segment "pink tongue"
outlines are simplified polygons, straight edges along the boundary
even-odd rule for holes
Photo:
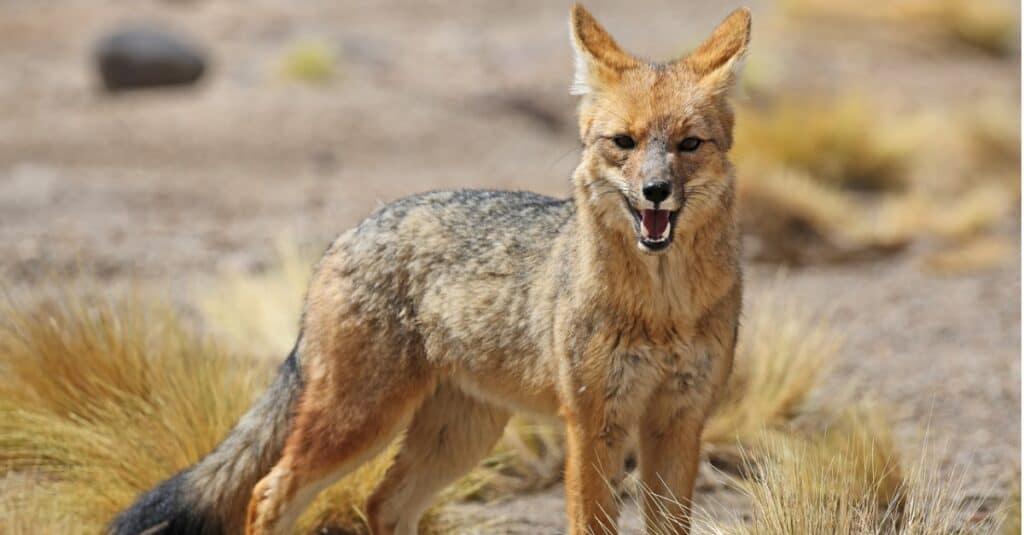
[[[667,228],[669,220],[669,210],[642,210],[642,224],[648,236],[652,238],[660,238]]]

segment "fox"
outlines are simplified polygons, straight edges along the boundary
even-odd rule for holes
[[[574,535],[616,532],[619,506],[615,489],[624,476],[626,458],[635,446],[638,476],[645,487],[640,506],[648,533],[688,533],[703,427],[731,372],[743,301],[734,168],[729,159],[734,121],[733,92],[750,39],[751,13],[744,7],[733,12],[692,52],[666,63],[643,60],[625,51],[582,5],[574,4],[570,15],[581,156],[571,178],[571,194],[562,200],[527,192],[480,190],[437,191],[413,195],[382,206],[331,244],[318,262],[307,291],[296,344],[269,389],[241,419],[228,437],[203,459],[153,488],[111,522],[110,534],[282,534],[291,532],[300,514],[320,492],[399,439],[397,455],[365,505],[367,525],[374,535],[416,534],[420,518],[438,492],[475,466],[495,446],[513,412],[546,415],[565,426],[567,457],[564,471],[568,532]]]

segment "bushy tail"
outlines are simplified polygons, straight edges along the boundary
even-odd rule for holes
[[[303,388],[297,346],[282,365],[272,386],[240,420],[228,437],[212,452],[195,465],[164,481],[141,497],[110,524],[110,535],[218,535],[241,532],[252,487],[274,466],[281,454],[295,404]]]

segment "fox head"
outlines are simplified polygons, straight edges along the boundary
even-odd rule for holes
[[[574,177],[576,190],[602,223],[635,239],[641,251],[655,253],[668,249],[675,234],[698,228],[733,195],[732,173],[727,154],[732,144],[733,114],[727,101],[749,42],[751,13],[746,8],[734,11],[712,33],[706,41],[684,57],[667,63],[654,63],[637,58],[624,51],[582,6],[576,3],[572,10],[570,24],[577,69],[571,92],[580,96],[579,127],[584,148],[582,160]]]

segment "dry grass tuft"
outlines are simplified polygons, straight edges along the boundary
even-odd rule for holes
[[[1019,110],[993,104],[988,104],[969,110],[968,116],[962,120],[968,155],[972,168],[963,181],[962,187],[973,187],[978,185],[1001,189],[1004,204],[1010,204],[1015,209],[1019,209],[1019,201],[1021,197],[1021,161],[1020,114]]]
[[[913,2],[906,2],[906,6],[896,13],[897,20],[909,24],[919,24],[948,41],[954,43],[958,43],[993,56],[1001,57],[1009,55],[1014,49],[1014,38],[1018,24],[1012,10],[1008,6],[989,0],[917,0]]]
[[[53,499],[53,490],[47,484],[39,482],[49,476],[30,472],[25,474],[9,474],[0,481],[0,525],[6,534],[16,535],[46,533],[74,534],[88,532],[87,528],[78,523],[77,519],[62,509],[61,504]]]
[[[1005,264],[1007,260],[1013,257],[1016,251],[1014,244],[1005,239],[990,237],[981,237],[932,254],[924,259],[924,268],[930,272],[941,275],[951,276],[988,270]]]
[[[171,309],[135,298],[115,301],[66,294],[34,305],[5,301],[0,324],[0,467],[0,521],[6,533],[97,533],[141,492],[201,458],[222,440],[269,380],[273,367],[230,355],[194,335],[179,322]],[[395,450],[395,446],[324,492],[300,521],[301,532],[310,533],[331,529],[366,534],[362,505],[388,466]],[[474,496],[500,466],[490,462],[444,493],[440,502]],[[428,513],[423,529],[433,530],[434,517]]]
[[[1006,110],[980,109],[958,120],[963,126],[955,142],[923,149],[917,141],[922,131],[936,127],[935,116],[906,119],[896,131],[885,125],[869,128],[863,123],[869,120],[856,100],[839,100],[824,113],[814,106],[804,116],[796,111],[793,103],[746,115],[738,130],[736,157],[742,175],[738,183],[741,221],[747,238],[746,251],[755,260],[795,264],[866,260],[899,251],[921,238],[934,238],[941,246],[956,245],[996,232],[1014,213],[1020,198],[1018,122],[1007,118]],[[912,161],[931,161],[943,158],[957,162],[944,168],[911,174]],[[822,113],[819,129],[815,113]],[[800,126],[801,120],[813,126]]]
[[[4,497],[5,514],[16,518],[33,533],[56,522],[71,525],[70,533],[97,533],[119,511],[144,490],[200,458],[219,442],[269,378],[269,369],[246,364],[189,333],[169,309],[130,298],[118,301],[62,295],[28,306],[8,300],[3,303],[0,325],[0,469],[9,482],[19,477],[31,482],[28,493]]]
[[[314,84],[326,84],[338,77],[337,70],[340,59],[337,50],[330,43],[317,39],[306,39],[292,44],[280,60],[280,73],[285,79]]]
[[[746,243],[747,254],[756,260],[793,264],[847,261],[873,256],[901,249],[909,243],[913,234],[893,231],[908,227],[893,227],[871,224],[877,217],[871,210],[880,210],[882,205],[867,206],[849,193],[827,186],[804,174],[793,171],[769,169],[762,173],[739,181],[739,189],[741,222],[748,239]]]
[[[799,414],[841,346],[842,337],[827,327],[826,318],[801,309],[793,302],[771,292],[752,297],[753,305],[744,318],[733,371],[730,381],[704,431],[704,442],[720,445],[750,442],[766,428],[778,428]]]
[[[1018,24],[1013,10],[1007,5],[991,0],[910,0],[857,2],[850,0],[786,0],[783,5],[789,14],[799,16],[827,17],[862,22],[891,24],[919,30],[934,39],[975,50],[996,57],[1009,56],[1015,49],[1014,39]]]
[[[781,94],[768,77],[754,69],[748,100],[738,113],[733,158],[739,171],[740,213],[748,240],[747,252],[756,260],[798,265],[869,260],[900,251],[923,238],[936,238],[941,247],[991,233],[1012,216],[1020,198],[1020,128],[1018,107],[1000,99],[955,110],[928,108],[907,113],[878,107],[877,103],[851,92],[837,96]],[[932,35],[998,54],[1007,54],[1015,48],[1016,18],[1009,8],[987,0],[899,0],[895,2],[855,2],[847,0],[787,0],[783,7],[791,14],[846,21],[877,23],[897,27],[914,42],[933,47],[925,36]],[[953,132],[936,138],[934,131]]]
[[[768,168],[790,169],[812,177],[819,183],[834,189],[864,191],[896,191],[905,189],[908,161],[912,148],[912,130],[904,130],[880,121],[878,113],[863,99],[854,95],[831,100],[782,100],[768,107],[744,109],[736,126],[734,158],[740,169],[754,170]]]
[[[295,343],[304,296],[316,259],[315,255],[303,250],[291,240],[280,237],[277,241],[275,257],[271,266],[261,273],[224,276],[200,298],[199,304],[203,317],[214,333],[227,345],[244,354],[276,360],[282,360]]]
[[[878,250],[899,248],[916,239],[928,237],[934,238],[941,243],[957,245],[989,235],[1010,215],[1016,202],[1012,193],[1008,192],[1005,184],[987,182],[974,185],[962,191],[948,195],[940,195],[918,190],[899,195],[887,196],[869,206],[862,207],[853,218],[847,220],[841,231],[837,228],[835,233],[841,235],[847,243],[858,245],[850,250],[865,252],[869,247]]]
[[[893,535],[967,535],[1019,533],[1019,497],[1010,497],[1006,511],[988,514],[980,502],[971,503],[963,477],[943,477],[927,466],[927,453],[909,470],[905,470],[889,424],[880,406],[861,402],[831,413],[818,413],[822,420],[812,429],[782,431],[768,430],[761,433],[755,446],[742,452],[745,479],[732,478],[730,483],[750,500],[752,509],[723,519],[701,509],[691,512],[695,532],[716,535],[807,535],[823,533]],[[655,504],[669,526],[679,526],[681,519],[671,515],[678,505],[673,497],[658,495],[639,485],[636,496]]]
[[[1001,532],[1002,535],[1018,535],[1022,533],[1021,520],[1022,520],[1021,501],[1021,479],[1019,471],[1015,480],[1015,485],[1005,503],[1003,509],[1004,519]]]
[[[994,105],[984,105],[971,111],[970,116],[965,120],[967,139],[973,161],[977,162],[979,168],[991,172],[1018,171],[1021,162],[1020,121],[1019,113]]]
[[[926,230],[941,237],[959,240],[963,240],[990,230],[1013,210],[1017,202],[1002,185],[992,183],[985,185],[980,185],[945,203],[933,203],[932,212],[927,219]]]
[[[971,524],[967,520],[977,512],[963,508],[964,486],[959,480],[940,480],[936,474],[924,468],[924,463],[908,473],[903,469],[888,424],[877,408],[861,405],[842,410],[823,430],[808,435],[769,433],[764,435],[755,458],[748,458],[753,477],[737,484],[752,501],[753,507],[749,522],[722,523],[698,518],[702,528],[715,535],[767,535],[828,533],[914,535],[949,535],[996,532],[995,522]]]
[[[743,228],[749,239],[747,251],[756,260],[794,264],[849,261],[870,258],[900,250],[917,237],[918,226],[880,224],[890,199],[902,199],[915,194],[908,175],[922,124],[917,121],[881,122],[860,97],[846,96],[832,100],[805,101],[783,100],[743,111],[737,126],[734,158],[742,175],[738,183]]]
[[[955,248],[989,235],[1012,214],[1018,198],[1004,183],[992,182],[978,184],[958,193],[942,196],[918,190],[884,196],[868,202],[847,193],[827,188],[804,176],[791,173],[768,173],[740,185],[743,224],[748,237],[748,249],[753,258],[764,261],[799,264],[864,260],[903,250],[916,240],[930,237]],[[980,253],[994,252],[993,248],[972,249]],[[988,262],[979,258],[980,266]]]

